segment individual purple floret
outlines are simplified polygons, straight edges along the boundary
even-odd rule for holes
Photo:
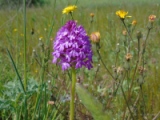
[[[91,46],[89,38],[86,33],[86,32],[82,26],[77,24],[75,21],[68,21],[64,26],[60,28],[60,29],[57,33],[56,37],[54,41],[54,52],[51,54],[54,56],[53,63],[57,63],[61,65],[62,66],[62,70],[66,70],[71,67],[80,68],[83,66],[84,66],[89,69],[93,68],[92,67],[92,53]]]

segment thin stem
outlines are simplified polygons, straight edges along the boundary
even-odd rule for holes
[[[132,79],[130,88],[129,89],[128,94],[129,92],[128,97],[128,102],[130,100],[131,92],[131,90],[133,86],[133,82],[135,78],[136,73],[139,65],[141,61],[141,58],[143,60],[146,47],[147,40],[150,32],[151,28],[148,28],[147,36],[145,40],[144,47],[142,53],[142,54],[143,55],[139,56],[139,60],[137,61],[136,65]],[[144,61],[143,63],[143,70],[144,68]]]
[[[74,116],[75,106],[74,102],[75,98],[75,94],[76,80],[76,71],[74,67],[72,67],[72,80],[71,93],[70,107],[70,120],[74,120]]]
[[[142,60],[143,64],[142,62],[143,68],[144,70],[144,64],[145,64],[144,60],[144,56],[146,48],[147,41],[151,28],[148,28],[147,36],[144,42],[144,47],[142,53],[142,58],[143,62]]]
[[[101,55],[100,54],[98,46],[96,44],[96,48],[99,58],[101,61],[103,65],[111,77],[114,79],[113,75],[111,73],[107,67],[106,66],[103,60],[102,59]]]
[[[26,0],[23,0],[23,8],[24,22],[24,88],[26,92],[27,90],[27,70],[26,55],[27,44],[26,41],[27,43],[26,36]],[[27,105],[28,107],[27,102],[27,96],[25,96],[24,107],[25,105],[25,120],[28,120],[28,114]]]
[[[91,17],[90,21],[89,30],[88,28],[88,33],[90,33],[91,27],[92,29],[93,17]]]
[[[126,29],[129,36],[132,41],[133,41],[133,40],[129,31],[123,19],[122,22]],[[130,39],[128,42],[128,50],[129,48],[128,52],[130,52]]]
[[[42,68],[41,68],[41,92],[43,92],[43,85],[44,85],[45,63],[43,58]],[[45,114],[44,114],[44,117],[46,115],[46,109],[48,108],[46,107],[46,87],[44,88],[45,89],[45,92],[44,92],[44,110],[45,112],[44,112]],[[45,85],[46,86],[46,85]]]
[[[144,42],[144,47],[142,53],[143,55],[145,53],[146,45],[147,41],[151,28],[148,28],[147,36]]]
[[[120,86],[122,91],[123,96],[124,98],[129,111],[132,118],[134,120],[134,118],[130,108],[127,100],[123,89],[122,86]]]
[[[120,52],[116,52],[116,57],[115,62],[115,66],[116,68],[118,57],[118,53]]]
[[[140,85],[140,89],[142,97],[143,102],[142,102],[144,105],[144,111],[143,111],[145,115],[146,108],[144,96],[142,88],[142,85]]]
[[[141,61],[141,57],[137,62],[136,65],[133,75],[131,82],[130,89],[129,87],[128,94],[128,102],[129,100],[131,95],[131,91],[134,81],[137,70],[140,62],[138,61]]]
[[[23,1],[24,7],[23,5],[24,11],[23,10],[24,14],[24,87],[26,91],[27,89],[27,76],[26,71],[27,73],[26,67],[27,63],[26,65],[26,50],[27,46],[26,39],[26,1],[24,0]]]
[[[138,60],[140,56],[140,39],[138,37]]]
[[[18,71],[14,61],[8,49],[7,48],[7,52],[10,58],[15,71],[20,82],[22,89],[24,93],[25,95],[26,93],[26,92],[21,78]]]
[[[70,13],[72,20],[74,20],[72,12],[70,12]]]
[[[157,120],[158,117],[159,119],[160,114],[160,110],[156,115],[152,120]]]
[[[79,0],[76,0],[75,5],[77,5],[78,1]]]
[[[94,76],[95,80],[98,74],[98,72],[100,68],[100,64],[99,63],[95,72],[95,78]]]
[[[120,85],[121,87],[121,83],[124,81],[126,74],[127,73],[125,73],[122,80],[119,79],[119,82],[116,89],[113,93],[114,93],[112,96],[114,95],[115,97],[119,88]],[[112,97],[108,100],[107,104],[107,108],[111,107],[110,106],[111,100],[114,98]]]
[[[44,102],[45,106],[44,104],[45,108],[45,114],[44,118],[48,117],[47,116],[47,101],[46,88],[46,83],[44,87],[45,88],[44,95],[44,100],[45,98]]]
[[[18,54],[19,49],[18,51],[19,45],[18,47],[19,36],[17,32],[16,46],[16,66],[18,69],[18,60],[19,52]],[[17,28],[18,30],[18,22],[19,24],[18,18],[18,14],[17,16],[17,24],[16,22],[17,26],[16,24]],[[17,10],[17,15],[18,13],[18,8]]]

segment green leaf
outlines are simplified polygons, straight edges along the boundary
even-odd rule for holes
[[[76,86],[76,91],[78,95],[79,98],[88,111],[89,111],[94,119],[95,120],[110,120],[110,116],[109,113],[105,113],[103,109],[103,105],[90,94],[82,85],[78,84]]]

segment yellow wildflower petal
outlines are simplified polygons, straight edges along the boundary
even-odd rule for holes
[[[116,11],[116,15],[120,17],[122,19],[124,19],[128,13],[129,12],[127,12],[123,10],[118,10],[120,11]]]
[[[77,10],[77,6],[73,5],[72,5],[70,6],[69,6],[63,9],[62,13],[65,14],[66,14],[73,12],[76,8]]]
[[[127,18],[131,18],[133,16],[126,16]]]

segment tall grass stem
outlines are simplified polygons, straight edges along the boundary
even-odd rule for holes
[[[16,67],[15,63],[8,49],[7,48],[7,52],[10,58],[15,71],[20,82],[20,84],[25,95],[26,92],[22,81],[18,71]]]
[[[24,88],[26,92],[27,90],[27,70],[26,55],[27,46],[26,33],[26,0],[23,0],[23,8],[24,22],[23,20],[24,24]],[[25,109],[24,107],[25,111],[25,120],[28,120],[28,116],[27,103],[27,96],[25,96],[25,100],[24,103]]]

